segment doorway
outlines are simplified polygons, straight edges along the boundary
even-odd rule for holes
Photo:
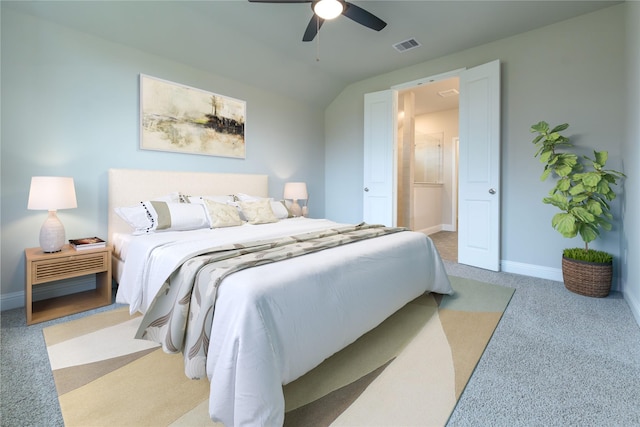
[[[398,225],[430,235],[442,231],[457,233],[457,218],[458,168],[457,159],[459,128],[459,79],[457,76],[423,83],[398,91],[397,114],[397,190],[397,213]]]
[[[411,182],[412,177],[397,172],[401,161],[396,144],[398,113],[398,91],[458,76],[460,86],[459,119],[458,196],[457,210],[458,214],[458,262],[495,271],[500,270],[500,62],[496,60],[473,68],[457,70],[448,73],[393,87],[389,90],[364,94],[364,140],[363,219],[367,222],[396,225],[398,221],[398,200],[403,201],[403,215],[411,217],[413,197],[397,197],[399,179]],[[415,107],[415,103],[405,103],[403,110],[407,116],[407,105]],[[414,173],[409,166],[409,173]]]

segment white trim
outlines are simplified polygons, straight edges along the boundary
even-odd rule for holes
[[[459,174],[458,167],[459,145],[459,136],[452,137],[452,158],[451,195],[451,229],[442,228],[447,231],[457,231],[458,205],[458,180]]]
[[[562,271],[561,269],[542,266],[503,260],[501,262],[501,268],[503,272],[511,273],[534,277],[556,281],[563,282]]]
[[[442,231],[442,225],[437,225],[435,226],[434,226],[419,230],[419,232],[421,232],[427,235],[433,234],[438,232],[441,231]]]
[[[434,75],[427,77],[396,85],[391,86],[392,90],[400,91],[401,90],[414,88],[420,86],[424,84],[431,83],[437,81],[455,77],[459,77],[460,73],[466,70],[466,68],[460,68],[458,69],[439,74]]]

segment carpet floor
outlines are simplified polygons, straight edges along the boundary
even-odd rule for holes
[[[424,295],[411,302],[376,328],[302,377],[284,387],[286,407],[285,426],[362,425],[445,425],[463,391],[513,294],[513,289],[451,276],[456,293],[452,296]],[[66,426],[135,425],[215,425],[208,418],[208,381],[191,381],[184,376],[181,355],[166,355],[152,343],[131,339],[141,318],[121,308],[45,328],[43,332],[64,421]]]

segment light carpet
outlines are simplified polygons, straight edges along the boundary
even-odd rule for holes
[[[455,295],[449,296],[428,294],[415,299],[374,329],[302,377],[284,387],[286,407],[285,426],[323,426],[328,425],[371,426],[440,426],[446,423],[512,296],[514,289],[450,276]],[[209,382],[205,380],[194,381],[184,377],[182,355],[168,355],[151,342],[132,339],[141,317],[129,316],[125,307],[43,329],[65,426],[199,426],[216,425],[208,417]]]

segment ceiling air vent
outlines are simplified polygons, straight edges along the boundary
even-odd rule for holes
[[[419,42],[413,38],[397,43],[393,45],[394,49],[395,49],[400,52],[404,52],[418,47],[422,45]]]
[[[445,90],[437,92],[437,93],[439,96],[444,98],[458,95],[459,93],[460,92],[456,89],[449,89]]]

